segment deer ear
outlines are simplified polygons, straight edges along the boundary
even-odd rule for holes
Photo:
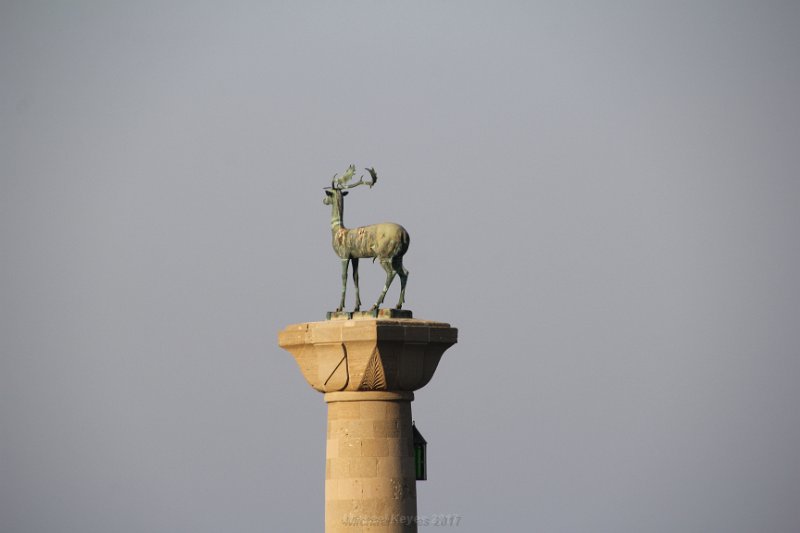
[[[331,191],[327,190],[325,190],[326,195],[329,196],[333,196],[333,193]]]
[[[348,191],[344,191],[343,190],[342,195],[345,196],[350,193]]]

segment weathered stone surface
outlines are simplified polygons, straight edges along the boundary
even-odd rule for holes
[[[333,320],[290,325],[279,333],[279,345],[293,354],[307,382],[315,389],[321,392],[370,390],[411,391],[421,388],[430,381],[444,351],[457,341],[457,329],[445,323],[413,319],[387,319],[367,317],[349,320]]]
[[[326,394],[325,399],[328,404],[328,453],[325,490],[326,509],[325,532],[379,531],[408,533],[417,531],[415,524],[393,521],[392,516],[416,516],[416,485],[414,465],[410,404],[414,394],[399,392],[364,391],[360,392],[338,392]],[[343,418],[342,413],[350,414],[356,411],[360,414],[358,420]],[[347,424],[347,434],[343,437],[342,430]],[[375,436],[375,427],[382,436]]]
[[[324,392],[328,410],[325,482],[325,533],[387,532],[398,533],[416,533],[417,526],[413,519],[417,513],[411,405],[415,391],[427,384],[433,376],[443,352],[457,341],[457,330],[446,323],[411,319],[362,317],[291,325],[279,333],[279,345],[293,354],[307,382],[316,390]]]

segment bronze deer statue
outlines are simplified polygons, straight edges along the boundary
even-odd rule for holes
[[[334,175],[330,187],[325,187],[326,197],[322,203],[332,206],[331,228],[333,249],[341,259],[342,279],[341,300],[336,312],[341,312],[345,305],[348,265],[352,262],[356,299],[354,311],[359,311],[361,305],[359,289],[358,267],[360,258],[369,258],[378,259],[386,274],[386,280],[382,291],[371,311],[378,310],[396,274],[400,277],[401,287],[399,300],[395,309],[401,309],[403,304],[408,272],[403,266],[403,256],[408,249],[410,241],[409,233],[400,225],[393,223],[383,223],[349,229],[343,226],[343,198],[348,194],[347,190],[362,185],[374,186],[377,180],[377,175],[374,168],[366,168],[371,177],[371,182],[365,182],[362,175],[357,183],[347,184],[355,173],[355,166],[351,165],[339,179]]]

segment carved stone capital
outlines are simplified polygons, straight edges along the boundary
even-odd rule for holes
[[[357,318],[349,320],[333,320],[290,325],[279,333],[279,345],[294,356],[305,378],[312,387],[321,392],[352,391],[414,391],[426,385],[432,377],[444,351],[457,342],[457,330],[446,323],[414,319],[391,319]]]

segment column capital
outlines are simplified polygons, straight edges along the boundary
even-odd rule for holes
[[[326,403],[337,402],[365,401],[413,401],[415,393],[407,391],[341,391],[339,392],[329,392],[324,394],[324,400]]]
[[[414,391],[426,385],[432,377],[444,351],[457,342],[457,329],[443,322],[414,319],[390,319],[366,317],[347,320],[332,320],[289,325],[279,333],[279,345],[294,356],[305,378],[314,389],[327,393],[343,391]]]

